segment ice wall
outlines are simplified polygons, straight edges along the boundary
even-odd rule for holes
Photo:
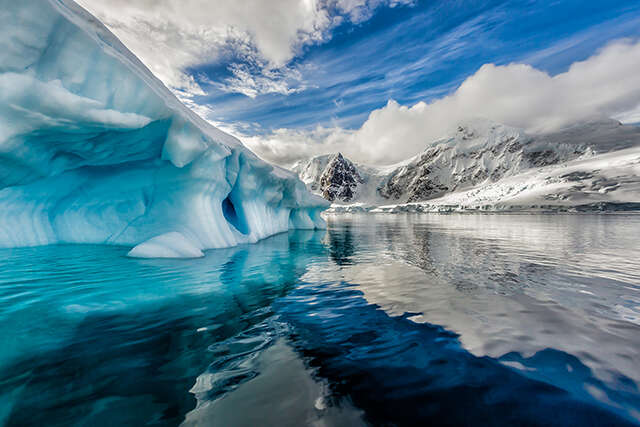
[[[184,256],[198,254],[204,249],[231,246],[260,239],[291,228],[315,228],[325,226],[319,214],[327,206],[323,200],[310,194],[294,175],[260,160],[237,140],[207,123],[179,102],[163,84],[96,19],[70,0],[0,0],[0,193],[0,246],[7,247],[68,243],[104,243],[137,246],[131,253],[138,256]]]

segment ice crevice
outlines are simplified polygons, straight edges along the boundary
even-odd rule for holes
[[[71,0],[27,0],[11,2],[2,0],[0,48],[0,247],[30,246],[63,243],[101,243],[131,246],[130,256],[147,257],[200,257],[204,250],[249,243],[292,228],[316,228],[325,226],[320,214],[328,203],[308,192],[299,179],[289,172],[264,162],[243,146],[240,141],[207,123],[179,102],[169,90],[97,20]]]

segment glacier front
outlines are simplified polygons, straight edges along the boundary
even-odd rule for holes
[[[299,179],[291,173],[263,162],[233,137],[210,125],[186,107],[100,22],[71,0],[0,0],[0,220],[0,247],[30,246],[63,243],[96,243],[134,246],[132,256],[199,256],[203,249],[226,247],[251,242],[293,228],[319,228],[325,225],[319,213],[328,205],[324,200],[309,193]]]

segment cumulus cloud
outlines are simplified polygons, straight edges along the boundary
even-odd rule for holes
[[[245,58],[249,63],[257,64],[257,71],[236,65],[230,68],[232,75],[226,85],[227,90],[254,96],[259,93],[289,93],[300,88],[299,76],[286,65],[306,44],[324,41],[329,37],[329,30],[346,16],[354,22],[360,22],[370,17],[373,10],[382,5],[412,4],[413,0],[192,0],[76,0],[84,7],[96,16],[169,87],[185,95],[202,94],[202,90],[191,75],[184,72],[186,67],[214,62],[227,50],[231,49],[234,55]]]
[[[286,129],[279,129],[266,136],[242,136],[242,129],[230,129],[235,135],[239,135],[245,145],[265,160],[287,167],[292,165],[297,161],[307,159],[316,155],[342,151],[354,159],[361,159],[348,147],[354,147],[353,141],[354,131],[337,128],[329,128],[319,127],[311,131]]]
[[[339,129],[323,129],[307,132],[280,130],[264,137],[255,137],[247,140],[249,146],[266,159],[281,164],[290,163],[300,153],[298,157],[340,151],[359,161],[377,164],[389,164],[405,159],[422,151],[432,142],[449,134],[454,126],[469,119],[482,118],[524,129],[531,133],[545,133],[582,121],[606,117],[637,121],[640,107],[640,42],[621,40],[611,44],[584,61],[573,63],[566,72],[552,76],[529,65],[515,63],[502,66],[487,64],[465,80],[452,94],[429,103],[420,102],[412,106],[403,106],[391,100],[382,108],[372,111],[362,127],[354,131]]]

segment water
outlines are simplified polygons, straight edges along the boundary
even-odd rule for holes
[[[354,215],[329,217],[328,231],[284,233],[253,245],[209,252],[199,260],[144,260],[125,258],[127,248],[79,245],[0,250],[0,423],[8,425],[319,425],[638,425],[640,416],[640,215]]]

